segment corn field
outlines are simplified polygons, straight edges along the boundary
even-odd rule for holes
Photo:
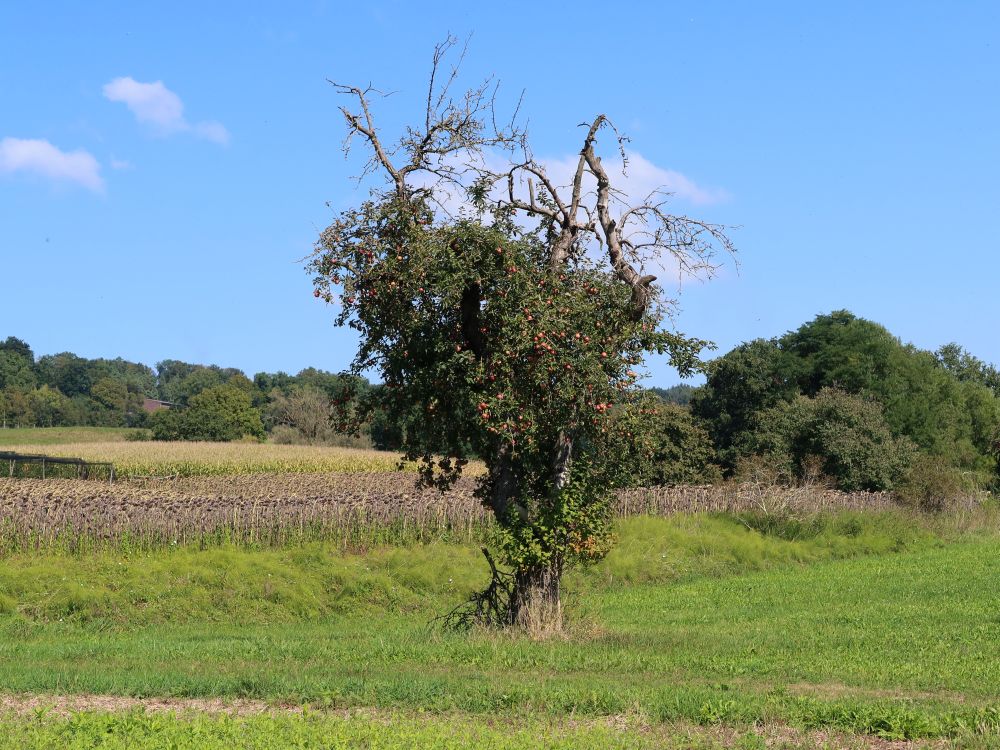
[[[72,480],[0,479],[0,554],[36,549],[62,549],[73,552],[99,548],[151,549],[175,545],[209,545],[230,543],[245,546],[277,546],[318,539],[354,549],[381,544],[417,543],[440,540],[481,541],[492,524],[491,514],[472,495],[475,479],[465,477],[448,493],[416,488],[412,474],[378,472],[365,474],[299,473],[184,477],[170,480],[148,479],[107,483]],[[888,493],[843,493],[817,488],[787,489],[721,485],[717,486],[667,487],[628,490],[618,493],[615,511],[620,516],[710,511],[725,512],[821,511],[846,509],[883,511],[894,505]]]
[[[173,442],[142,441],[138,442],[110,442],[70,443],[55,445],[13,445],[8,449],[21,453],[80,458],[85,460],[114,463],[116,475],[120,477],[187,477],[332,472],[390,472],[398,469],[399,454],[372,450],[316,446],[266,444],[254,443]]]

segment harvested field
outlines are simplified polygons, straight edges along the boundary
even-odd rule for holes
[[[270,546],[312,539],[338,540],[348,544],[366,544],[384,541],[424,541],[457,535],[469,540],[488,520],[486,511],[471,497],[473,479],[465,479],[450,493],[417,489],[412,474],[386,472],[363,474],[333,474],[329,473],[204,477],[108,483],[70,480],[0,480],[0,548],[13,549],[58,545],[83,548],[90,541],[126,541],[143,546],[223,541]]]
[[[883,511],[898,507],[891,492],[859,492],[847,493],[815,485],[791,488],[750,484],[738,485],[726,483],[715,485],[672,486],[628,489],[618,492],[618,513],[623,516],[642,515],[666,515],[682,512],[722,512],[731,513],[754,512],[769,513],[791,511],[810,513],[847,510],[864,511]]]
[[[269,546],[316,539],[340,542],[348,546],[443,539],[470,541],[479,538],[491,522],[491,515],[473,496],[474,478],[464,478],[449,492],[416,488],[412,473],[375,472],[364,474],[304,473],[193,477],[170,480],[140,480],[109,483],[72,480],[0,480],[0,552],[45,547],[87,548],[95,544],[120,543],[148,547],[176,544],[224,542]],[[633,489],[619,492],[616,511],[619,516],[656,515],[691,512],[772,512],[781,510],[808,513],[839,510],[887,510],[895,506],[888,493],[844,493],[817,488],[763,490],[753,486],[720,485]]]

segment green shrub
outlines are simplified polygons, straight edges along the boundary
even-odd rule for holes
[[[897,491],[897,496],[904,504],[928,512],[937,513],[948,509],[961,497],[968,494],[971,489],[961,473],[940,457],[921,456],[912,465],[905,479]]]
[[[231,385],[224,385],[209,388],[190,398],[188,408],[181,410],[160,410],[150,419],[154,440],[164,440],[231,441],[249,437],[255,440],[264,440],[265,432],[259,411],[253,407],[251,397],[243,390]]]

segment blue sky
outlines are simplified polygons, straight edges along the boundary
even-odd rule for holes
[[[239,367],[247,372],[347,367],[356,344],[350,332],[332,327],[333,310],[315,301],[300,263],[332,212],[362,200],[366,192],[349,179],[359,164],[342,156],[338,99],[326,78],[395,90],[377,109],[387,135],[419,115],[431,50],[447,32],[472,37],[464,69],[467,84],[492,73],[501,81],[501,108],[525,90],[524,107],[536,154],[557,162],[580,149],[579,122],[604,111],[627,133],[649,176],[666,175],[678,187],[673,210],[732,225],[740,262],[707,284],[685,284],[678,327],[727,349],[746,339],[779,335],[822,312],[845,308],[884,324],[900,337],[927,349],[955,339],[981,358],[999,363],[1000,252],[1000,4],[994,2],[760,3],[685,2],[544,4],[540,3],[130,3],[22,2],[0,7],[0,333],[26,338],[39,354],[69,350],[85,356],[120,356],[152,364],[164,357]],[[657,361],[649,384],[677,383],[676,375]]]

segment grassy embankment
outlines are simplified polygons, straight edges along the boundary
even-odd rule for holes
[[[318,543],[284,549],[176,549],[142,555],[16,555],[5,560],[0,578],[0,685],[13,692],[245,697],[330,707],[357,706],[545,720],[616,715],[640,716],[657,726],[672,721],[745,725],[756,722],[904,736],[955,736],[974,730],[996,731],[1000,718],[999,543],[991,519],[979,531],[962,533],[896,513],[876,517],[851,514],[805,524],[745,524],[732,518],[693,516],[622,521],[620,544],[607,560],[567,581],[573,626],[566,639],[539,642],[489,633],[455,634],[428,628],[428,623],[482,581],[483,565],[472,547],[446,544],[374,549],[363,555],[335,553]]]

